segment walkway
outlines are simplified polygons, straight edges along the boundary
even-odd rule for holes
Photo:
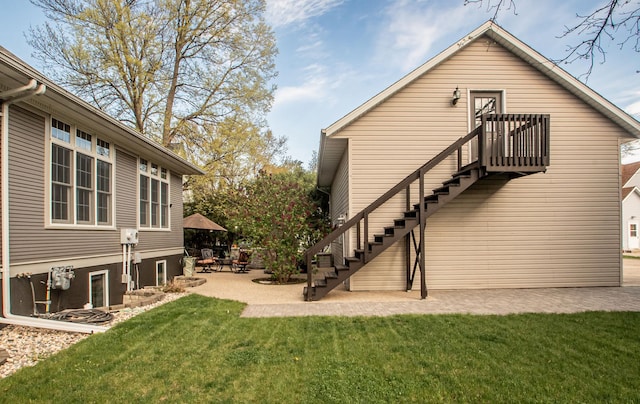
[[[241,274],[228,272],[198,273],[197,276],[207,278],[207,283],[190,290],[201,295],[245,302],[247,306],[242,313],[242,317],[268,317],[291,316],[332,315],[352,316],[365,315],[384,316],[398,314],[441,314],[446,313],[501,314],[536,312],[541,313],[565,313],[589,311],[640,311],[640,260],[625,259],[625,287],[571,288],[514,289],[431,291],[427,299],[421,301],[419,291],[353,292],[336,289],[318,302],[304,302],[302,296],[304,284],[290,285],[263,285],[253,282],[252,279],[268,277],[260,269]]]

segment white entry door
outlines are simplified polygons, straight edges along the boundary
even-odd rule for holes
[[[639,223],[640,222],[636,221],[629,222],[628,233],[627,238],[628,236],[628,249],[632,250],[640,248],[640,239],[638,234],[639,228]]]
[[[481,119],[483,114],[499,114],[503,112],[502,105],[502,92],[498,91],[471,91],[470,96],[471,105],[469,118],[471,123],[470,128],[472,130],[480,126],[482,121]],[[470,156],[470,163],[478,159],[478,149],[477,138],[470,142],[471,147]]]

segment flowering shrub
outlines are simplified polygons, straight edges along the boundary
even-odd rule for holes
[[[305,249],[325,233],[327,227],[317,213],[318,209],[311,198],[309,189],[294,181],[290,176],[261,174],[252,183],[237,191],[233,211],[229,216],[233,226],[237,226],[239,233],[255,247],[261,247],[265,249],[263,256],[265,268],[270,271],[278,282],[286,284],[292,275],[299,273],[298,262],[300,262]]]

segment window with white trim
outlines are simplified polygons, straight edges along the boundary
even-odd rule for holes
[[[112,164],[112,153],[111,144],[107,141],[59,120],[51,118],[50,153],[50,206],[49,219],[51,224],[88,225],[95,226],[111,226],[113,221],[112,192],[113,187]]]
[[[165,260],[161,260],[163,261],[156,261],[156,286],[161,286],[166,284],[167,282],[167,278],[166,267],[167,261]]]
[[[161,167],[154,163],[150,163],[144,159],[139,159],[139,224],[140,228],[168,229],[170,225],[169,220],[169,192],[170,192],[168,179],[169,177],[167,169]]]
[[[110,305],[109,300],[109,274],[108,270],[89,272],[89,301],[94,308],[101,307],[107,307]]]

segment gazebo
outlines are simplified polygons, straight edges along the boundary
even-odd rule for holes
[[[221,226],[199,213],[195,213],[183,219],[183,229],[195,229],[217,231],[222,231],[226,232],[228,230]]]
[[[194,255],[199,255],[199,249],[206,247],[215,247],[212,245],[207,245],[211,243],[209,236],[211,232],[228,232],[225,228],[216,223],[199,213],[195,213],[183,219],[183,228],[186,230],[194,230],[194,231],[189,238],[192,243],[187,250]],[[187,237],[185,237],[185,244],[187,240]]]

